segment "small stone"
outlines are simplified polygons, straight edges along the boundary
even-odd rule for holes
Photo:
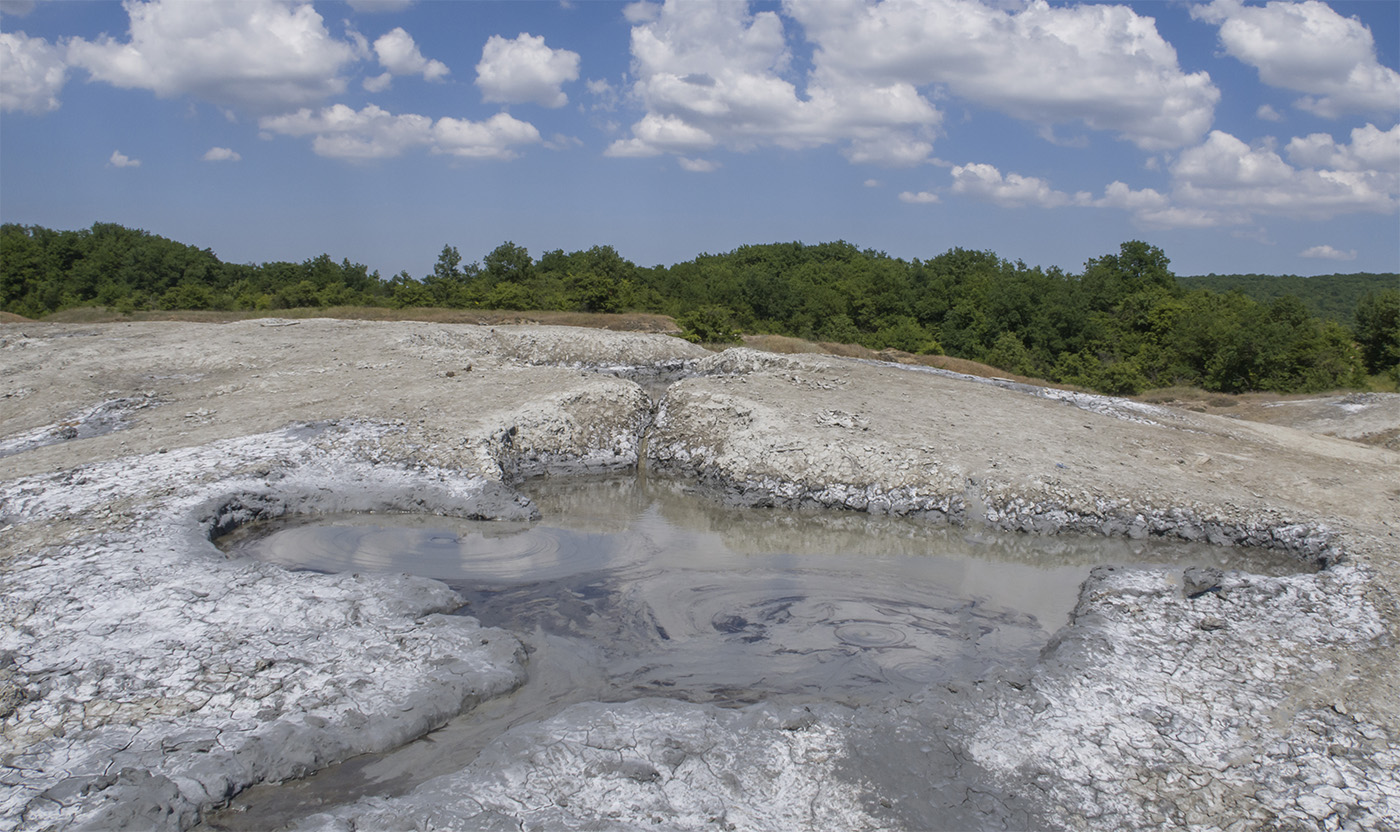
[[[1183,574],[1183,593],[1187,599],[1197,598],[1209,592],[1217,592],[1221,590],[1220,584],[1223,578],[1223,573],[1220,569],[1212,567],[1199,567],[1193,566],[1186,569]]]

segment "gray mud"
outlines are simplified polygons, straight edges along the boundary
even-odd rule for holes
[[[243,527],[219,543],[229,554],[324,572],[405,572],[443,580],[463,595],[466,612],[487,625],[513,632],[528,649],[527,684],[391,754],[359,758],[300,782],[251,790],[208,821],[210,829],[247,830],[278,827],[306,814],[362,797],[403,795],[430,778],[458,774],[510,727],[548,719],[559,733],[571,730],[567,718],[593,719],[590,702],[620,703],[657,697],[729,708],[779,702],[790,711],[807,706],[854,724],[851,709],[914,696],[930,686],[971,685],[998,678],[1027,679],[1045,645],[1066,622],[1092,567],[1104,564],[1218,578],[1228,569],[1281,575],[1299,571],[1299,560],[1276,553],[1167,542],[1068,536],[1050,538],[942,527],[900,518],[735,508],[678,480],[624,478],[539,480],[524,485],[541,514],[538,523],[475,522],[420,515],[325,515]],[[841,777],[889,789],[961,764],[919,740],[918,764],[897,776],[889,760],[893,735],[873,721],[853,733]],[[919,823],[961,826],[971,818],[942,805]],[[1208,591],[1184,582],[1183,592]]]
[[[674,338],[559,328],[311,321],[226,324],[0,325],[0,441],[17,443],[0,472],[0,830],[186,829],[243,791],[340,767],[385,793],[300,819],[299,828],[907,830],[938,828],[1121,830],[1394,830],[1400,813],[1400,455],[1383,447],[1395,398],[1322,404],[1326,424],[1291,415],[1276,425],[816,356],[774,356],[736,348],[714,356]],[[1129,547],[1161,539],[1213,544],[1217,553],[1263,549],[1298,562],[1290,575],[1217,564],[1089,571],[1059,629],[1025,600],[954,609],[977,588],[930,593],[933,627],[914,614],[908,578],[814,566],[812,598],[857,588],[856,604],[802,605],[763,581],[833,553],[806,549],[810,518],[767,509],[740,535],[667,515],[680,536],[701,533],[754,564],[757,585],[697,592],[632,565],[537,578],[537,611],[488,604],[487,586],[467,587],[481,609],[522,636],[457,613],[465,596],[438,580],[374,572],[323,574],[224,557],[208,536],[246,523],[344,510],[500,517],[502,532],[532,516],[509,488],[531,476],[630,471],[640,466],[722,493],[733,506],[811,509],[822,531],[862,538],[865,524],[899,516],[995,550],[990,530],[1016,531],[1050,548],[1007,552],[993,571],[1071,557],[1080,531]],[[35,443],[108,401],[147,399],[121,430]],[[738,689],[716,691],[714,665],[667,644],[716,643],[725,657],[756,648],[763,660],[737,667]],[[416,756],[383,755],[427,735],[421,749],[448,737],[443,725],[470,734],[425,782]],[[896,658],[920,649],[968,672],[908,689]],[[662,697],[641,656],[665,670],[698,666],[693,701]],[[842,696],[812,695],[812,672],[766,642],[827,658]],[[916,535],[880,534],[890,560],[917,558]],[[1002,658],[1028,646],[1032,614],[1045,645],[1022,665]],[[571,534],[623,535],[625,525],[606,515]],[[560,668],[546,684],[523,683],[528,664]],[[624,657],[605,653],[612,637],[638,648]],[[866,674],[884,697],[845,681]],[[811,626],[784,629],[789,613]]]
[[[0,459],[57,443],[96,437],[125,429],[131,425],[131,412],[156,404],[151,395],[111,399],[84,410],[71,413],[58,422],[0,439]]]

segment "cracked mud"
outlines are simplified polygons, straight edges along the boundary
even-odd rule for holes
[[[1400,454],[1289,428],[821,357],[779,357],[736,349],[715,356],[671,338],[542,327],[480,327],[316,321],[268,327],[258,323],[0,326],[5,410],[0,420],[0,550],[0,829],[189,828],[243,790],[391,749],[527,692],[531,661],[519,637],[456,612],[465,597],[440,581],[374,572],[319,574],[224,557],[209,538],[250,522],[302,514],[396,511],[522,523],[538,510],[513,489],[526,476],[651,469],[723,494],[732,504],[903,516],[929,528],[1016,530],[1054,541],[1073,531],[1132,540],[1163,538],[1269,550],[1299,562],[1299,573],[1267,575],[1246,568],[1095,569],[1079,591],[1068,621],[1026,665],[843,702],[794,701],[787,691],[738,708],[667,698],[575,702],[504,732],[459,767],[411,788],[301,818],[299,827],[893,829],[1395,828],[1400,802],[1395,636]],[[146,403],[122,410],[123,429],[36,442],[118,400]]]

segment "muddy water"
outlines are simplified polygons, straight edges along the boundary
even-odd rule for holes
[[[269,829],[321,807],[368,794],[401,794],[426,779],[465,767],[487,743],[514,724],[551,717],[571,703],[661,696],[732,706],[778,697],[859,704],[933,685],[1025,671],[1056,629],[1066,622],[1081,582],[1093,565],[1207,565],[1269,573],[1297,571],[1297,563],[1263,553],[1195,545],[1073,537],[1044,538],[945,527],[845,513],[758,511],[727,507],[677,482],[615,478],[600,480],[543,480],[525,489],[540,507],[543,519],[530,525],[398,515],[345,515],[243,531],[223,544],[228,552],[326,572],[388,570],[440,578],[469,600],[462,612],[516,633],[529,649],[529,681],[513,695],[489,702],[431,735],[391,753],[358,758],[301,782],[250,790],[207,824],[216,829]]]

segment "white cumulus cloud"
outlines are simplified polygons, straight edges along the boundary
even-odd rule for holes
[[[937,85],[957,96],[1015,117],[1044,125],[1079,122],[1093,129],[1109,131],[1149,151],[1180,147],[1198,140],[1211,125],[1219,93],[1206,72],[1187,73],[1180,68],[1174,48],[1160,36],[1152,18],[1140,16],[1127,6],[1091,4],[1052,6],[1042,0],[1033,0],[1016,11],[1007,11],[972,0],[911,0],[806,2],[787,0],[785,10],[798,20],[815,46],[816,79],[829,86],[843,83]]]
[[[345,90],[341,70],[356,58],[356,48],[350,43],[332,38],[311,3],[285,3],[274,0],[241,0],[237,2],[192,2],[188,0],[131,0],[125,6],[131,22],[125,43],[106,36],[92,42],[78,37],[68,42],[67,57],[69,65],[86,69],[93,79],[124,88],[149,90],[164,98],[189,94],[225,106],[259,113],[274,112],[319,101]]]
[[[445,117],[437,120],[414,114],[395,115],[371,104],[359,111],[338,104],[318,111],[306,108],[291,114],[263,118],[258,124],[264,131],[298,137],[311,136],[313,152],[324,157],[355,161],[396,157],[412,149],[425,148],[433,152],[470,158],[504,160],[515,158],[517,146],[540,143],[542,138],[535,126],[501,113],[481,122]]]
[[[427,81],[439,81],[450,73],[449,68],[441,61],[424,58],[412,37],[400,26],[374,40],[373,48],[380,64],[386,71],[385,75],[422,75]],[[389,85],[380,77],[365,81],[366,90],[379,91]],[[378,89],[372,88],[371,83],[377,84]]]
[[[718,145],[742,152],[769,145],[792,149],[847,142],[846,155],[857,163],[904,165],[921,163],[932,149],[931,139],[941,119],[940,113],[909,83],[848,81],[832,84],[809,81],[801,91],[792,79],[792,57],[782,19],[773,11],[751,13],[746,4],[714,0],[688,0],[648,6],[632,15],[633,97],[647,109],[644,117],[632,126],[632,137],[615,142],[607,152],[614,156],[642,156],[663,153],[689,154]]]
[[[952,167],[951,193],[1007,207],[1092,207],[1125,211],[1140,225],[1156,228],[1208,228],[1252,225],[1261,217],[1283,217],[1300,220],[1321,221],[1356,213],[1394,214],[1400,207],[1400,124],[1386,131],[1369,124],[1351,131],[1351,143],[1339,143],[1329,134],[1316,133],[1290,141],[1285,150],[1291,164],[1276,149],[1277,142],[1267,137],[1250,145],[1225,131],[1212,131],[1205,140],[1176,154],[1166,170],[1169,188],[1135,188],[1121,181],[1112,181],[1097,198],[1084,191],[1069,193],[1055,188],[1044,178],[1003,172],[991,164],[977,163]],[[904,192],[899,197],[906,202],[917,201],[918,194]]]
[[[1207,228],[1250,225],[1267,216],[1319,221],[1356,213],[1395,213],[1400,207],[1400,124],[1385,132],[1369,124],[1352,131],[1350,144],[1338,144],[1331,135],[1316,133],[1290,141],[1285,150],[1291,163],[1276,151],[1276,142],[1269,138],[1249,144],[1224,131],[1214,131],[1201,143],[1179,153],[1167,169],[1171,187],[1163,192],[1153,188],[1134,189],[1121,181],[1111,182],[1098,199],[1059,193],[1040,180],[1005,177],[988,165],[955,168],[955,191],[1007,205],[1038,204],[1053,207],[1058,204],[1083,205],[1128,211],[1139,225],[1157,228]],[[1260,238],[1262,227],[1252,231],[1236,232],[1236,237]],[[1309,256],[1328,257],[1322,247],[1315,247]]]
[[[1135,190],[1121,181],[1114,181],[1105,188],[1104,196],[1093,203],[1096,207],[1114,208],[1134,212],[1157,212],[1167,208],[1170,201],[1168,197],[1151,188]]]
[[[1345,251],[1339,250],[1330,245],[1317,245],[1304,250],[1298,255],[1305,258],[1326,259],[1341,261],[1350,261],[1357,259],[1358,253],[1355,249]]]
[[[625,19],[630,23],[637,24],[651,22],[659,16],[661,11],[661,4],[640,0],[624,7],[623,12]]]
[[[1326,219],[1344,214],[1362,212],[1393,213],[1400,199],[1400,171],[1354,169],[1294,167],[1283,160],[1267,141],[1252,146],[1224,131],[1213,131],[1201,145],[1184,150],[1171,167],[1174,203],[1236,222],[1255,213],[1303,219]],[[1315,142],[1298,151],[1299,157],[1318,162],[1327,150]],[[1355,158],[1355,147],[1335,151],[1333,155]]]
[[[131,158],[115,149],[108,160],[110,166],[118,168],[140,167],[141,161],[137,159]]]
[[[677,157],[677,162],[682,169],[690,172],[701,173],[707,173],[715,171],[721,167],[720,163],[704,159],[694,159],[686,157]]]
[[[633,126],[634,139],[616,141],[605,150],[605,155],[617,157],[644,157],[658,155],[663,152],[684,153],[707,150],[714,147],[718,143],[714,136],[676,116],[664,116],[649,114]]]
[[[363,88],[367,91],[373,93],[378,93],[389,89],[392,85],[393,73],[388,70],[378,75],[365,78],[362,83]]]
[[[1230,55],[1258,70],[1261,81],[1272,86],[1308,94],[1294,103],[1296,107],[1333,119],[1345,113],[1400,112],[1400,73],[1379,63],[1372,32],[1356,18],[1343,17],[1321,0],[1286,2],[1274,0],[1262,6],[1245,6],[1241,0],[1216,0],[1208,5],[1192,7],[1193,16],[1219,26],[1220,41]]]
[[[337,104],[318,111],[304,108],[295,113],[263,118],[258,124],[264,131],[299,137],[312,136],[313,151],[321,156],[351,160],[362,160],[394,157],[413,147],[425,146],[431,143],[432,119],[419,115],[394,115],[372,104],[358,111],[343,104]]]
[[[482,122],[445,118],[439,119],[433,128],[434,151],[468,158],[506,160],[517,157],[516,146],[541,143],[542,139],[540,133],[532,124],[516,119],[505,113],[499,113]]]
[[[242,157],[239,153],[229,148],[221,147],[211,147],[203,156],[201,160],[208,161],[240,161]]]
[[[592,106],[593,110],[611,111],[615,110],[620,100],[619,91],[605,79],[588,79],[585,84],[587,91],[594,97],[595,102]]]
[[[1169,166],[1170,189],[1165,193],[1149,188],[1138,191],[1121,182],[1113,182],[1093,205],[1127,211],[1142,225],[1164,228],[1202,228],[1253,224],[1262,215],[1304,220],[1326,220],[1353,213],[1395,213],[1400,206],[1400,125],[1385,132],[1369,124],[1351,131],[1351,144],[1338,144],[1331,135],[1316,133],[1291,140],[1285,149],[1289,162],[1276,151],[1276,142],[1269,138],[1250,144],[1224,131],[1214,131],[1200,144],[1182,151]]]
[[[903,202],[910,204],[931,204],[941,202],[940,198],[936,193],[925,191],[913,192],[905,191],[898,194],[898,199]]]
[[[1099,4],[1056,6],[1033,0],[1008,10],[973,0],[785,0],[781,11],[796,24],[789,33],[780,14],[725,0],[671,0],[665,4],[639,3],[626,8],[632,24],[632,98],[646,109],[629,137],[619,140],[607,151],[616,157],[689,152],[716,144],[740,152],[771,145],[792,149],[838,143],[851,163],[908,166],[929,162],[944,117],[932,101],[950,95],[1041,125],[1043,135],[1054,136],[1053,124],[1076,124],[1112,133],[1149,151],[1171,150],[1197,143],[1210,127],[1220,94],[1205,72],[1184,72],[1173,47],[1157,32],[1155,21],[1124,6]],[[805,37],[813,49],[810,69],[795,62],[788,37]]]
[[[1011,173],[1003,175],[995,166],[983,162],[952,167],[951,174],[953,181],[952,192],[1007,207],[1035,206],[1045,208],[1055,208],[1073,204],[1078,205],[1090,204],[1089,194],[1081,193],[1073,195],[1053,189],[1047,181],[1040,178]]]
[[[60,105],[58,95],[67,80],[67,66],[60,50],[43,39],[30,37],[23,32],[0,32],[0,111],[18,110],[33,113],[42,113],[57,109]]]
[[[477,77],[476,82],[486,101],[509,103],[514,102],[533,102],[546,107],[557,108],[567,103],[568,99],[560,86],[579,78],[580,54],[564,49],[553,49],[547,46],[544,38],[521,33],[513,41],[494,34],[485,44],[480,62],[476,65]]]
[[[912,133],[901,131],[889,131],[872,138],[854,138],[843,152],[848,160],[857,164],[867,163],[897,167],[905,167],[920,164],[928,160],[933,148],[933,144]]]
[[[1285,149],[1292,163],[1304,166],[1352,171],[1373,171],[1379,173],[1400,173],[1400,123],[1385,132],[1369,123],[1362,127],[1351,130],[1351,145],[1339,145],[1332,136],[1324,133],[1314,133],[1304,137],[1292,139]]]

